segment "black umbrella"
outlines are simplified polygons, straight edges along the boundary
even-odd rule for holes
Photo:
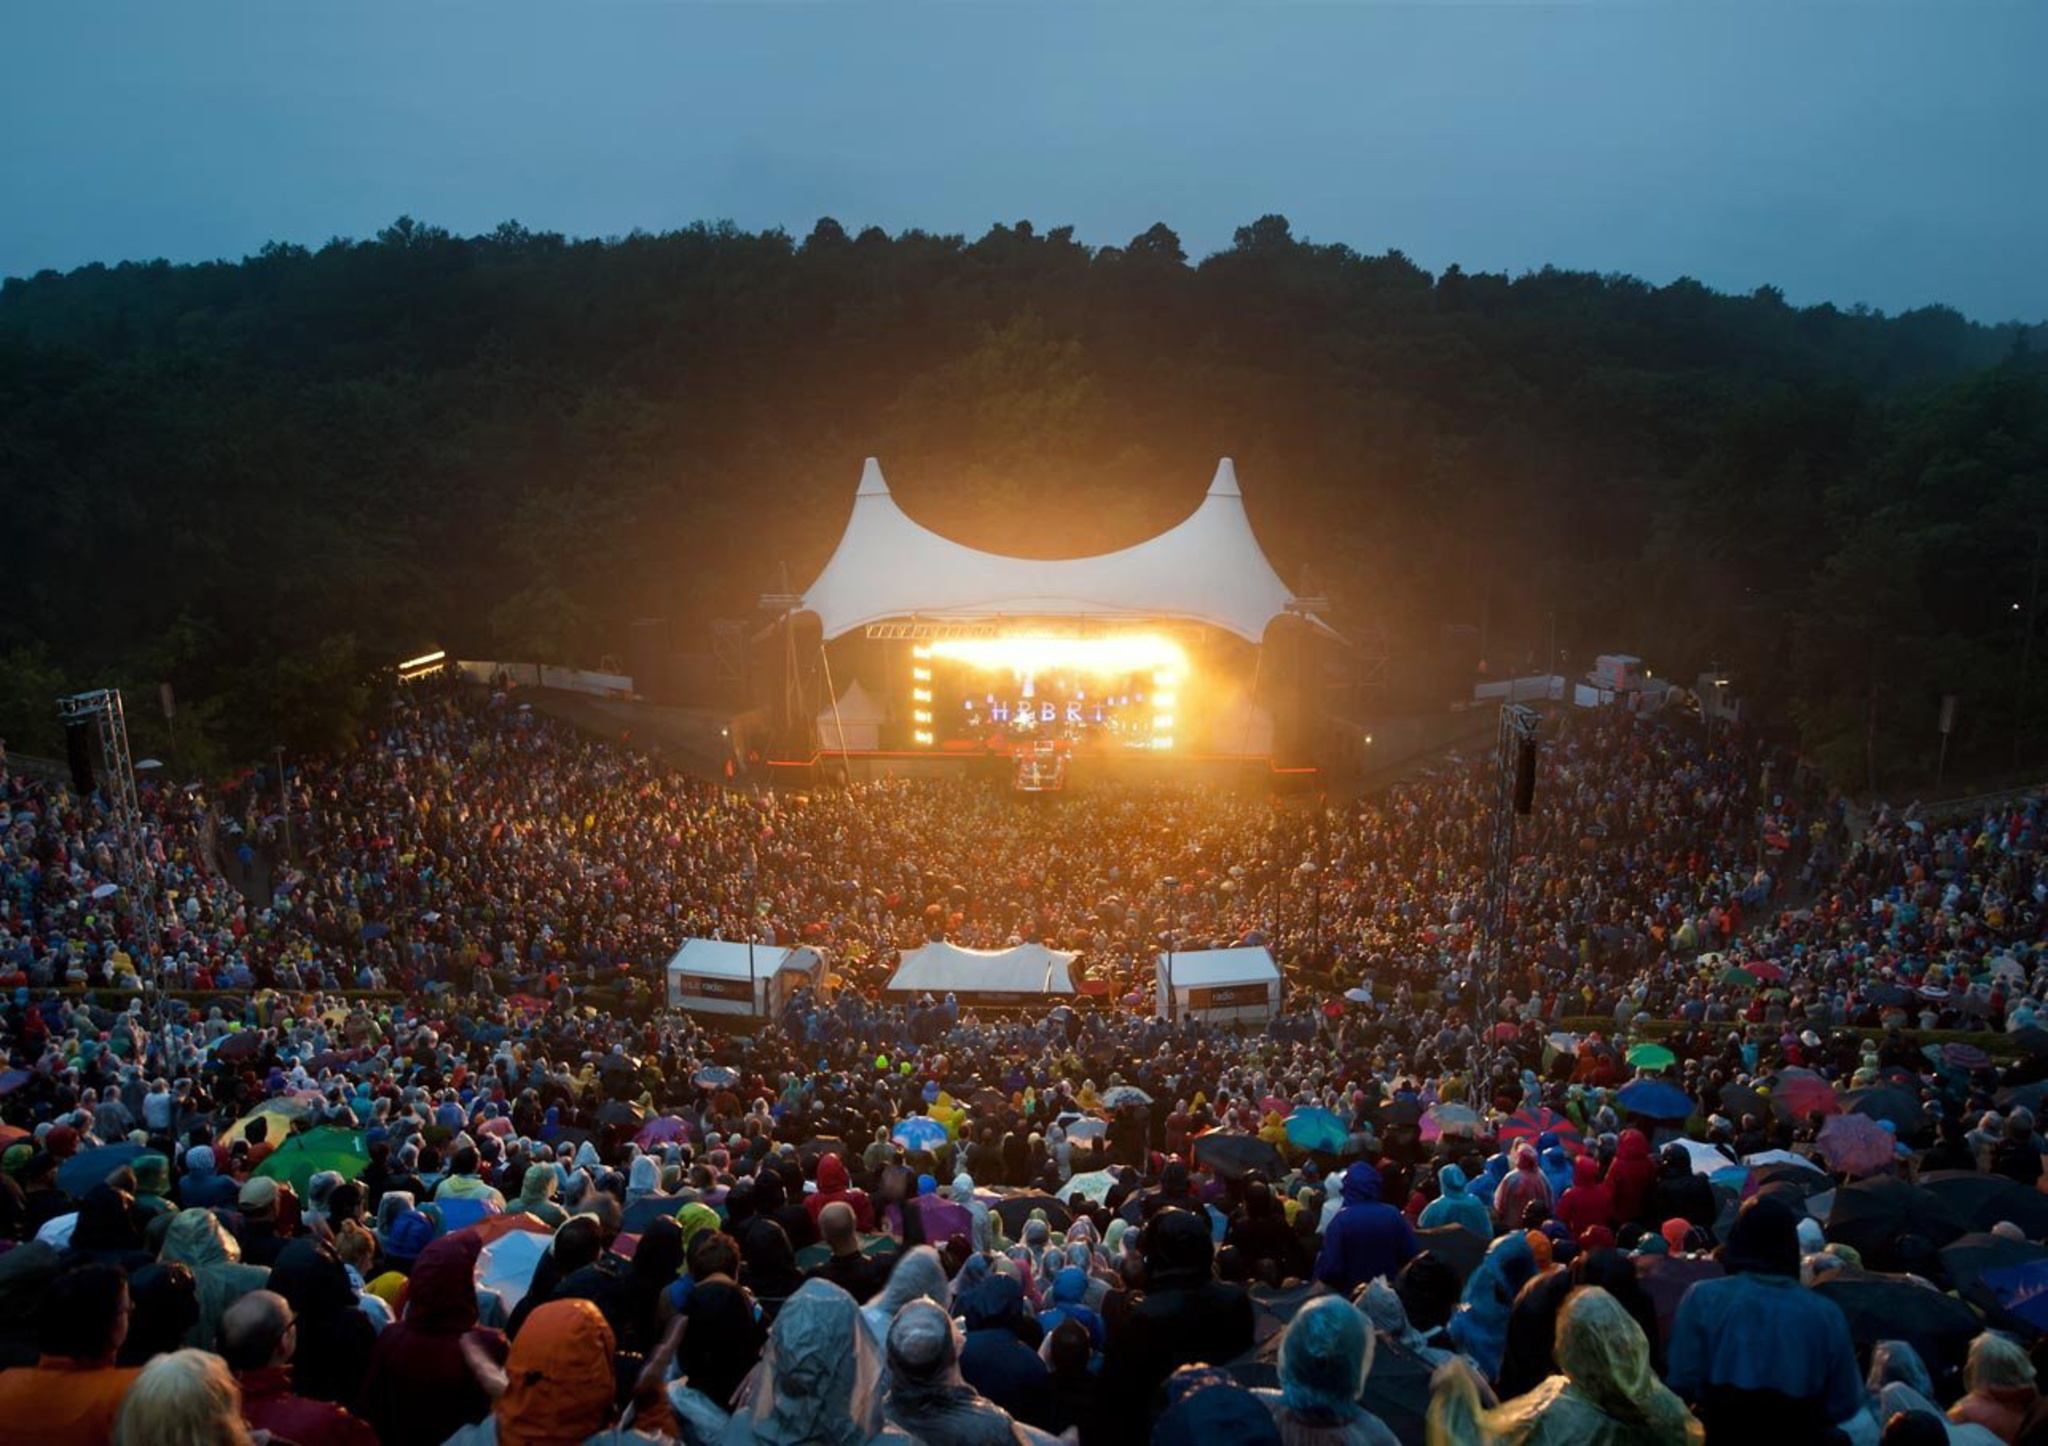
[[[2048,1030],[2038,1026],[2028,1026],[2013,1033],[2011,1037],[2013,1042],[2026,1053],[2037,1056],[2048,1055]]]
[[[261,1039],[256,1031],[244,1030],[229,1035],[216,1046],[214,1052],[217,1059],[226,1060],[246,1060],[254,1057],[261,1046]]]
[[[1999,1092],[1995,1098],[2004,1109],[2024,1108],[2032,1112],[2040,1112],[2044,1101],[2048,1101],[2048,1078]]]
[[[1256,1172],[1262,1172],[1270,1179],[1278,1179],[1286,1173],[1285,1162],[1273,1146],[1256,1136],[1238,1132],[1214,1131],[1195,1139],[1193,1153],[1197,1162],[1228,1178],[1242,1178]]]
[[[1939,1249],[1967,1233],[1968,1225],[1952,1206],[1930,1191],[1885,1175],[1855,1181],[1836,1191],[1825,1229],[1827,1240],[1854,1247],[1870,1267],[1881,1268],[1898,1262],[1897,1243],[1905,1235],[1919,1235]]]
[[[1894,1086],[1883,1085],[1849,1091],[1841,1097],[1845,1112],[1860,1113],[1875,1119],[1893,1121],[1902,1136],[1911,1135],[1925,1128],[1927,1120],[1920,1098],[1911,1091]]]
[[[1469,1279],[1483,1259],[1489,1242],[1469,1228],[1453,1224],[1416,1231],[1422,1249],[1440,1258],[1457,1272],[1461,1282]]]
[[[625,1101],[612,1100],[599,1107],[596,1118],[599,1125],[628,1126],[636,1128],[643,1123],[643,1116],[639,1106]]]
[[[844,1161],[847,1157],[846,1147],[842,1139],[836,1136],[813,1137],[798,1146],[797,1153],[800,1162],[807,1165],[827,1154],[836,1154]]]
[[[1990,1324],[2030,1336],[2036,1333],[2035,1328],[2007,1311],[2000,1300],[1998,1292],[1982,1282],[1984,1273],[2048,1260],[2048,1246],[2007,1239],[1984,1232],[1972,1232],[1940,1250],[1940,1258],[1950,1283],[1961,1297],[1983,1311]]]
[[[1034,1210],[1044,1210],[1051,1230],[1063,1231],[1072,1223],[1071,1209],[1052,1196],[1037,1192],[1025,1192],[1005,1196],[993,1202],[989,1208],[1002,1220],[1005,1234],[1013,1239],[1020,1238],[1024,1225]]]
[[[1719,1098],[1722,1111],[1733,1118],[1739,1119],[1745,1115],[1754,1115],[1761,1119],[1770,1112],[1769,1098],[1753,1086],[1745,1084],[1728,1084],[1721,1087]]]
[[[1848,1277],[1822,1277],[1812,1289],[1837,1303],[1848,1320],[1852,1339],[1862,1346],[1896,1338],[1912,1344],[1937,1378],[1947,1369],[1960,1365],[1972,1341],[1984,1326],[1979,1316],[1965,1303],[1936,1289],[1904,1279],[1871,1274],[1853,1274]]]
[[[2048,1196],[2005,1177],[1974,1171],[1938,1171],[1921,1176],[1920,1186],[1935,1193],[1971,1227],[1987,1231],[2002,1221],[2011,1221],[2031,1240],[2048,1239]]]

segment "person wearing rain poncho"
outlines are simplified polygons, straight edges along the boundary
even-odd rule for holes
[[[443,1446],[659,1446],[670,1438],[612,1424],[617,1390],[614,1340],[601,1312],[587,1300],[565,1300],[546,1303],[533,1313],[501,1369],[487,1354],[471,1349],[469,1362],[480,1387],[493,1402],[490,1415],[447,1436]]]
[[[947,1278],[943,1262],[934,1247],[920,1246],[902,1254],[879,1292],[861,1308],[861,1316],[877,1350],[885,1347],[890,1326],[903,1306],[915,1300],[929,1300],[946,1309],[951,1309],[953,1287]]]
[[[1516,1231],[1496,1239],[1466,1284],[1460,1306],[1448,1325],[1448,1335],[1461,1353],[1470,1359],[1489,1381],[1498,1373],[1505,1347],[1507,1329],[1515,1297],[1539,1268],[1525,1233]]]
[[[791,1296],[772,1325],[759,1368],[741,1394],[742,1403],[719,1434],[707,1434],[705,1422],[676,1410],[685,1440],[734,1446],[860,1446],[878,1439],[903,1439],[883,1430],[881,1418],[881,1360],[854,1300],[835,1284],[811,1279]]]
[[[921,1298],[901,1308],[890,1328],[887,1340],[888,1389],[884,1401],[885,1420],[925,1446],[1032,1446],[1057,1439],[1021,1424],[963,1382],[958,1367],[959,1341],[954,1323],[943,1307]]]
[[[1455,1164],[1446,1164],[1437,1173],[1436,1178],[1440,1192],[1438,1198],[1425,1206],[1419,1218],[1420,1228],[1427,1230],[1452,1225],[1464,1226],[1484,1240],[1494,1235],[1493,1221],[1487,1206],[1468,1191],[1469,1180],[1464,1170]]]
[[[198,1349],[215,1350],[220,1319],[229,1305],[246,1293],[264,1287],[270,1275],[266,1269],[241,1264],[240,1246],[209,1209],[189,1208],[181,1211],[170,1221],[158,1258],[161,1263],[186,1265],[195,1275],[200,1310],[198,1319],[185,1343]]]
[[[1281,1341],[1278,1361],[1279,1389],[1254,1392],[1271,1412],[1283,1446],[1397,1446],[1397,1439],[1386,1425],[1360,1405],[1358,1398],[1374,1358],[1374,1332],[1360,1312],[1337,1297],[1324,1297],[1305,1305],[1288,1325]]]
[[[1691,1446],[1704,1440],[1704,1428],[1650,1369],[1648,1342],[1631,1314],[1603,1289],[1590,1287],[1575,1291],[1560,1314],[1555,1349],[1560,1371],[1527,1393],[1490,1410],[1482,1405],[1481,1384],[1469,1367],[1456,1361],[1439,1372],[1433,1389],[1426,1438],[1430,1446]],[[1813,1439],[1789,1436],[1757,1436],[1757,1441]]]

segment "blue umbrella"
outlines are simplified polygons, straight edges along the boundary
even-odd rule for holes
[[[1349,1132],[1344,1123],[1330,1110],[1318,1107],[1307,1107],[1296,1110],[1285,1119],[1284,1126],[1289,1143],[1302,1150],[1341,1154],[1345,1149]]]
[[[930,1117],[916,1116],[899,1122],[892,1132],[892,1139],[904,1145],[907,1150],[935,1150],[947,1141],[948,1136],[944,1126]]]
[[[1639,1079],[1622,1087],[1616,1097],[1625,1112],[1659,1120],[1683,1120],[1693,1112],[1694,1106],[1689,1096],[1676,1087],[1657,1080]]]
[[[388,925],[380,922],[374,922],[363,925],[360,932],[361,938],[366,941],[381,938],[389,932]]]
[[[81,1198],[94,1186],[105,1182],[108,1176],[143,1152],[143,1146],[124,1142],[101,1146],[79,1152],[68,1159],[59,1167],[57,1181],[60,1191],[75,1199]]]
[[[1992,1291],[2001,1307],[2037,1330],[2048,1332],[2048,1261],[2034,1261],[1984,1272],[1978,1279]]]

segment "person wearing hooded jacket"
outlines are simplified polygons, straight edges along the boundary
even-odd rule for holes
[[[1718,1219],[1719,1207],[1708,1180],[1693,1170],[1691,1158],[1680,1145],[1667,1145],[1659,1158],[1657,1177],[1647,1193],[1646,1208],[1651,1218],[1661,1222],[1680,1217],[1695,1226],[1710,1230]]]
[[[1026,1309],[1022,1288],[1016,1278],[994,1274],[975,1287],[961,1304],[966,1335],[960,1347],[959,1367],[964,1381],[1016,1419],[1042,1427],[1052,1426],[1054,1410],[1049,1371],[1038,1350],[1044,1339],[1044,1327]]]
[[[1464,1170],[1455,1164],[1446,1164],[1436,1175],[1440,1193],[1437,1199],[1425,1206],[1419,1218],[1421,1228],[1427,1230],[1455,1224],[1471,1230],[1483,1240],[1490,1240],[1494,1233],[1494,1224],[1486,1204],[1469,1193],[1469,1180]]]
[[[422,1251],[409,1278],[399,1319],[378,1337],[361,1395],[361,1413],[378,1432],[385,1446],[438,1446],[456,1430],[484,1419],[492,1404],[465,1357],[465,1340],[499,1363],[508,1357],[504,1334],[479,1327],[474,1275],[481,1242],[473,1231],[437,1238]]]
[[[184,1173],[178,1184],[178,1197],[184,1207],[209,1209],[236,1206],[240,1186],[234,1179],[217,1171],[215,1150],[207,1146],[197,1146],[187,1151],[184,1161]]]
[[[348,1272],[331,1246],[306,1238],[287,1244],[270,1273],[268,1288],[284,1298],[293,1310],[298,1332],[295,1384],[299,1395],[356,1409],[379,1335],[360,1305]]]
[[[1504,1229],[1522,1229],[1526,1210],[1533,1203],[1549,1209],[1554,1200],[1547,1177],[1541,1171],[1537,1151],[1524,1144],[1515,1153],[1513,1168],[1502,1178],[1493,1195],[1493,1213]]]
[[[1101,1372],[1101,1389],[1111,1421],[1129,1439],[1141,1439],[1158,1388],[1177,1367],[1193,1363],[1229,1361],[1254,1345],[1255,1321],[1251,1297],[1243,1287],[1217,1280],[1213,1270],[1215,1247],[1205,1219],[1183,1209],[1161,1211],[1146,1227],[1144,1239],[1144,1291],[1126,1309],[1119,1325],[1111,1330]]]
[[[1601,1180],[1597,1162],[1588,1155],[1583,1155],[1573,1164],[1574,1182],[1558,1202],[1557,1216],[1577,1239],[1593,1226],[1612,1225],[1614,1212],[1612,1190]]]
[[[1420,1249],[1415,1232],[1399,1209],[1381,1200],[1382,1179],[1377,1169],[1366,1161],[1356,1161],[1347,1168],[1342,1183],[1342,1205],[1325,1231],[1322,1248],[1315,1264],[1315,1278],[1346,1297],[1359,1286],[1382,1276],[1392,1278]]]
[[[1833,1428],[1862,1409],[1864,1398],[1846,1318],[1834,1302],[1801,1286],[1797,1225],[1789,1208],[1773,1198],[1756,1198],[1744,1205],[1720,1254],[1728,1276],[1696,1281],[1680,1301],[1668,1348],[1670,1387],[1693,1404],[1706,1424],[1707,1442],[1825,1441]]]
[[[479,1389],[492,1403],[486,1416],[447,1435],[444,1446],[664,1446],[666,1437],[614,1424],[617,1384],[614,1369],[615,1341],[600,1311],[587,1300],[550,1301],[535,1311],[502,1366],[467,1337],[463,1345]]]
[[[905,1305],[891,1324],[886,1343],[888,1387],[883,1406],[887,1422],[924,1446],[1006,1446],[1050,1439],[1022,1425],[963,1381],[958,1367],[959,1345],[953,1322],[941,1306],[922,1298]]]
[[[853,1186],[847,1169],[837,1154],[827,1153],[819,1159],[817,1170],[817,1190],[802,1203],[814,1229],[823,1208],[835,1200],[844,1201],[854,1210],[857,1228],[863,1231],[872,1231],[875,1227],[874,1213],[867,1194]]]
[[[1608,1167],[1605,1179],[1612,1196],[1612,1209],[1615,1221],[1643,1223],[1647,1220],[1646,1208],[1648,1192],[1657,1175],[1657,1166],[1650,1154],[1647,1136],[1640,1129],[1630,1128],[1622,1131],[1618,1139],[1615,1158]]]

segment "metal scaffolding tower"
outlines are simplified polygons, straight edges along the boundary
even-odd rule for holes
[[[101,766],[97,790],[114,829],[113,849],[122,897],[131,917],[138,975],[153,1004],[154,1026],[161,1034],[165,1073],[172,1069],[171,1012],[164,982],[160,924],[156,910],[155,879],[144,854],[143,826],[121,695],[118,689],[103,689],[59,697],[56,704],[60,720],[67,724],[90,723],[97,736]]]
[[[1507,915],[1511,892],[1516,815],[1527,808],[1518,808],[1518,776],[1524,767],[1534,770],[1534,750],[1541,723],[1540,713],[1525,704],[1505,703],[1500,709],[1495,754],[1495,790],[1491,816],[1487,881],[1484,903],[1484,957],[1476,983],[1474,1009],[1475,1042],[1472,1054],[1473,1106],[1481,1107],[1487,1097],[1485,1082],[1494,1053],[1492,1036],[1506,962]],[[1533,772],[1524,787],[1533,790]]]

